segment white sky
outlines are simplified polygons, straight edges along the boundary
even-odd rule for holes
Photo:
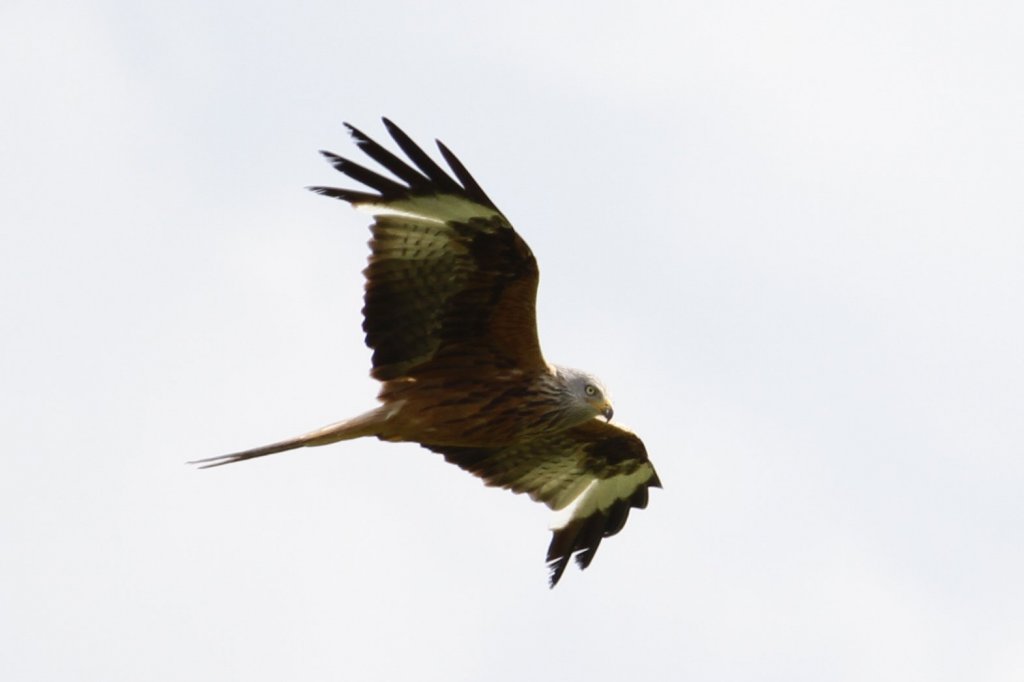
[[[501,11],[478,2],[5,2],[0,7],[0,320],[0,417],[6,443],[0,482],[0,669],[5,680],[901,680],[1020,680],[1024,674],[1024,316],[1024,40],[1024,11],[1017,2],[518,3]],[[548,511],[526,499],[491,489],[416,446],[359,441],[198,473],[182,463],[283,438],[371,407],[375,392],[359,327],[367,217],[301,188],[342,181],[315,150],[358,155],[341,122],[381,135],[380,114],[391,117],[422,143],[445,139],[531,244],[542,265],[539,322],[548,358],[599,373],[616,396],[616,417],[643,436],[665,485],[585,571],[570,569],[554,592],[545,586]]]

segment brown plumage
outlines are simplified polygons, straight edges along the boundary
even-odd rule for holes
[[[417,442],[493,485],[521,492],[559,512],[547,558],[554,587],[574,554],[581,569],[589,565],[602,539],[620,531],[631,507],[646,507],[649,487],[661,485],[638,436],[611,424],[612,408],[600,380],[581,371],[550,365],[542,356],[536,330],[535,305],[539,272],[531,250],[460,162],[440,141],[437,146],[455,176],[449,175],[391,121],[383,119],[389,133],[413,165],[407,163],[353,127],[347,126],[360,149],[395,176],[397,181],[332,153],[322,152],[335,169],[376,192],[324,187],[310,189],[370,211],[373,216],[363,312],[367,345],[373,350],[371,375],[382,382],[379,406],[361,415],[287,441],[194,462],[208,468],[294,449],[368,436],[390,441]]]

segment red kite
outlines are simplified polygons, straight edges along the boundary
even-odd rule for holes
[[[556,585],[573,555],[582,570],[590,564],[603,538],[616,534],[626,522],[630,508],[646,508],[649,488],[661,486],[641,440],[632,432],[611,424],[612,407],[602,382],[585,372],[549,364],[542,356],[534,317],[539,268],[529,247],[462,164],[439,140],[437,146],[455,177],[446,172],[386,117],[383,123],[411,165],[346,123],[358,147],[397,179],[392,179],[332,153],[321,152],[337,170],[373,191],[312,187],[313,192],[341,199],[373,215],[363,314],[367,345],[373,350],[371,375],[382,382],[378,408],[287,441],[196,462],[208,468],[299,448],[370,436],[389,441],[418,443],[493,485],[523,493],[559,512],[547,556],[551,586]]]

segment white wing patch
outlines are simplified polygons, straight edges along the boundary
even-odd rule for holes
[[[488,219],[499,215],[499,211],[464,198],[452,195],[441,194],[439,195],[418,196],[396,200],[390,200],[385,203],[366,202],[356,205],[357,209],[371,213],[374,217],[392,215],[410,217],[439,224],[450,222],[465,222],[474,218]]]
[[[576,519],[588,517],[599,511],[606,512],[616,501],[627,499],[633,495],[640,486],[650,479],[652,472],[650,465],[646,464],[630,474],[623,474],[604,479],[593,478],[583,491],[564,508],[560,510],[553,516],[549,530],[560,530]]]

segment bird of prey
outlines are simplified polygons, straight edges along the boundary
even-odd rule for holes
[[[335,169],[369,189],[309,188],[314,192],[345,201],[373,215],[363,311],[366,343],[373,350],[371,375],[382,383],[376,409],[291,439],[252,449],[193,462],[208,468],[299,448],[370,436],[386,441],[417,443],[492,484],[523,493],[557,511],[547,558],[550,586],[555,587],[573,555],[581,570],[589,566],[603,538],[618,533],[626,522],[630,508],[646,508],[649,488],[661,485],[640,437],[611,423],[612,406],[602,382],[586,372],[547,363],[541,353],[534,314],[539,270],[530,248],[453,153],[439,140],[437,144],[454,177],[440,166],[386,117],[383,124],[408,160],[403,160],[351,125],[346,124],[358,148],[395,177],[391,178],[329,152],[321,152]]]

